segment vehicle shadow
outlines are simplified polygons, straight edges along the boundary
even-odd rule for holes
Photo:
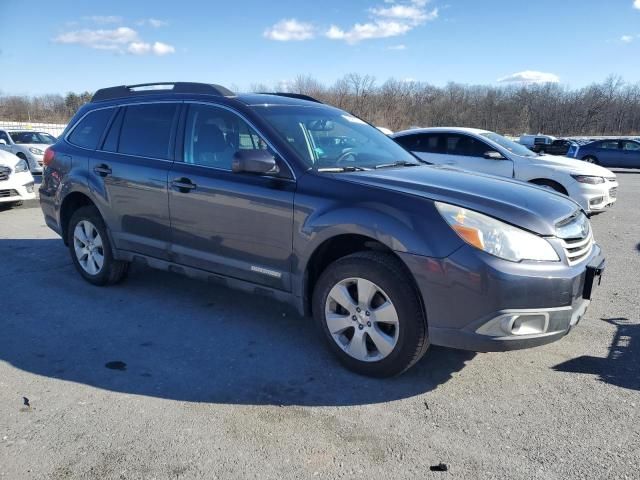
[[[333,358],[312,322],[299,316],[293,309],[272,300],[136,265],[123,284],[105,288],[94,287],[83,281],[73,268],[66,249],[60,240],[0,240],[0,290],[3,294],[0,322],[0,360],[29,373],[118,392],[184,401],[241,404],[306,405],[336,406],[370,404],[411,397],[434,389],[448,380],[474,357],[474,353],[432,347],[420,363],[400,377],[382,380],[361,377],[347,371]]]
[[[640,377],[638,373],[638,366],[640,362],[640,323],[632,322],[626,318],[601,318],[605,321],[617,327],[615,335],[609,348],[609,352],[606,358],[590,356],[582,356],[565,362],[555,366],[554,370],[564,372],[583,373],[597,375],[601,381],[624,388],[635,390],[640,390]]]

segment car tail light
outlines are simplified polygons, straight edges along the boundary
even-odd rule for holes
[[[50,147],[45,150],[45,152],[43,158],[43,162],[45,166],[51,166],[49,165],[53,162],[55,155],[55,154],[54,150]]]

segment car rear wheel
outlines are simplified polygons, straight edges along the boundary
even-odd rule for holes
[[[583,161],[590,163],[597,164],[599,163],[596,157],[592,156],[587,156],[583,158]]]
[[[415,288],[399,262],[390,255],[378,252],[360,252],[340,259],[331,264],[321,275],[314,290],[313,311],[316,322],[325,335],[330,348],[345,366],[360,374],[378,377],[387,377],[402,373],[421,358],[429,346],[425,318]]]
[[[114,259],[109,240],[107,229],[97,209],[88,205],[77,210],[71,218],[67,232],[67,240],[74,265],[83,278],[92,284],[100,286],[117,283],[125,277],[129,266],[128,262],[121,261]]]

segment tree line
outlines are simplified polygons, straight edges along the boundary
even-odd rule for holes
[[[274,86],[259,84],[252,85],[251,90],[261,92],[278,90],[309,95],[327,103],[348,111],[378,126],[384,126],[395,131],[416,126],[461,126],[481,128],[515,136],[525,133],[546,133],[560,136],[631,135],[640,134],[640,83],[626,83],[620,77],[612,76],[601,82],[577,89],[558,84],[509,85],[494,86],[451,83],[440,87],[424,82],[391,79],[379,84],[373,76],[350,73],[330,85],[326,85],[309,76],[299,76],[294,81]],[[91,92],[36,96],[32,97],[0,95],[0,120],[62,123],[66,122],[81,105],[90,100]]]

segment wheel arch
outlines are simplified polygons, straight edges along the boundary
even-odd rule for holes
[[[340,233],[325,239],[315,248],[306,264],[303,276],[303,290],[302,288],[304,314],[308,316],[312,315],[312,301],[314,288],[321,274],[330,264],[339,259],[357,252],[370,251],[376,251],[388,254],[396,260],[407,276],[419,301],[425,322],[427,318],[426,311],[423,299],[414,276],[400,256],[391,248],[372,236],[358,233]]]
[[[64,243],[68,246],[68,229],[69,223],[74,212],[83,207],[88,206],[93,206],[100,212],[101,217],[102,214],[94,201],[89,196],[82,192],[78,191],[74,191],[67,194],[64,198],[61,203],[59,217],[60,215],[60,228]]]
[[[562,183],[552,179],[542,177],[538,178],[529,179],[528,182],[539,186],[548,186],[553,188],[560,193],[565,194],[563,195],[568,195],[568,190]]]

